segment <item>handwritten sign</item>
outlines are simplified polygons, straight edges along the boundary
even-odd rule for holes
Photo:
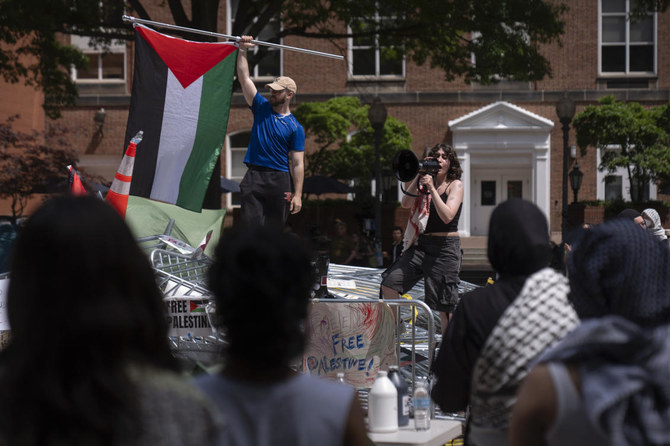
[[[343,372],[348,383],[356,387],[371,387],[378,370],[387,369],[389,365],[397,363],[394,332],[395,326],[393,314],[389,306],[382,302],[358,303],[337,303],[317,302],[311,304],[306,322],[307,344],[303,359],[304,370],[313,375],[335,377],[338,372]]]
[[[0,331],[10,330],[7,312],[7,293],[9,285],[9,279],[0,280]]]
[[[208,302],[206,299],[196,299],[185,297],[171,297],[163,299],[167,307],[168,321],[168,336],[174,336],[191,338],[196,337],[205,337],[212,334],[212,330],[206,310],[206,306]]]

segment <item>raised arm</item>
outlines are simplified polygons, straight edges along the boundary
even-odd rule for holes
[[[254,83],[251,79],[247,57],[247,51],[251,48],[255,47],[256,45],[251,43],[253,36],[242,36],[239,42],[239,48],[236,67],[238,79],[245,99],[248,105],[251,106],[254,98],[257,92],[257,89]]]
[[[405,189],[406,192],[416,195],[418,192],[418,187],[419,175],[417,175],[410,183],[406,184]],[[404,208],[411,208],[414,202],[417,197],[411,195],[403,194],[401,201],[401,206]]]

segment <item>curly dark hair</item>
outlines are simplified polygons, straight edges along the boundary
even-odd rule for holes
[[[239,360],[266,371],[282,370],[304,350],[305,338],[303,323],[307,314],[307,307],[313,285],[312,254],[306,242],[290,234],[286,234],[269,227],[252,225],[232,230],[225,234],[215,251],[215,261],[209,272],[209,286],[215,295],[218,321],[230,342],[225,353],[232,360]]]
[[[461,167],[456,153],[452,146],[444,143],[439,143],[432,147],[429,151],[427,157],[435,157],[440,149],[444,151],[447,155],[450,162],[450,166],[447,175],[447,179],[452,181],[456,179],[460,179],[462,175],[463,171]]]

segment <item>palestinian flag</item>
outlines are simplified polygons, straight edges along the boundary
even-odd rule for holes
[[[171,37],[136,24],[135,33],[135,65],[130,109],[125,138],[124,148],[141,129],[144,133],[141,150],[137,150],[129,194],[173,204],[197,212],[201,210],[205,193],[225,139],[236,60],[236,46],[229,43],[201,43]]]
[[[191,300],[190,302],[189,300],[190,308],[190,312],[193,313],[200,313],[198,312],[204,313],[205,311],[204,304],[203,306],[202,302],[199,303]]]

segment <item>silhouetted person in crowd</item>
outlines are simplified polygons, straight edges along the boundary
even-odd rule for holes
[[[403,231],[402,227],[398,226],[394,226],[392,232],[392,245],[390,253],[384,252],[384,257],[388,259],[391,265],[399,258],[402,253],[403,249]]]
[[[211,404],[180,373],[169,348],[164,304],[150,264],[117,212],[102,200],[90,197],[59,197],[46,202],[26,222],[14,244],[11,266],[11,279],[7,299],[11,336],[10,344],[0,356],[0,445],[211,445],[219,428]]]
[[[630,208],[626,208],[619,213],[616,218],[621,219],[625,219],[633,221],[636,224],[646,229],[646,225],[642,216],[641,213],[634,209]]]
[[[334,227],[335,231],[330,241],[329,247],[330,262],[338,264],[348,265],[352,264],[356,256],[357,247],[355,241],[347,232],[347,224],[342,220],[336,218]]]
[[[463,296],[445,333],[435,366],[435,373],[438,380],[432,392],[432,397],[442,410],[448,412],[464,411],[470,405],[467,436],[470,443],[480,445],[504,444],[509,417],[517,387],[530,368],[531,361],[549,345],[559,339],[577,324],[577,316],[567,300],[568,287],[566,277],[548,266],[550,258],[549,232],[546,217],[534,203],[520,199],[511,199],[502,203],[493,210],[489,225],[488,250],[489,261],[499,275],[495,283],[468,293]]]
[[[217,316],[229,342],[224,353],[224,369],[220,374],[199,376],[195,382],[217,405],[228,423],[221,431],[220,445],[267,445],[318,446],[363,445],[368,444],[363,415],[353,388],[325,379],[295,372],[291,366],[302,354],[305,343],[304,325],[313,281],[311,254],[304,243],[288,235],[275,232],[271,227],[244,227],[227,234],[216,249],[214,265],[210,268],[210,287],[216,298]]]
[[[577,234],[567,262],[571,292],[570,297],[582,323],[555,347],[544,354],[523,383],[512,414],[509,441],[512,445],[549,445],[560,444],[597,446],[602,445],[670,445],[670,382],[667,375],[670,362],[670,278],[670,251],[645,230],[625,219],[615,219]]]

